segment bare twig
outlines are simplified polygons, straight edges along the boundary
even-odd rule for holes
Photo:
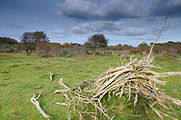
[[[171,12],[170,14],[165,17],[163,26],[161,28],[156,39],[155,40],[153,44],[147,57],[147,60],[149,60],[152,53],[153,48],[159,38],[160,38],[163,31],[167,25],[167,21],[168,17],[174,14],[174,12]]]

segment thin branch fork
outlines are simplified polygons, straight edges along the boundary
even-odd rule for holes
[[[66,89],[70,90],[70,88],[63,83],[63,78],[60,78],[59,84],[65,88]]]
[[[42,93],[43,92],[39,92],[38,98],[37,96],[36,98],[34,93],[32,99],[31,97],[31,102],[35,105],[38,110],[42,115],[42,116],[48,120],[52,119],[51,118],[51,116],[47,115],[42,109],[40,106],[39,102],[37,101],[41,95]]]
[[[53,77],[55,73],[54,72],[50,72],[50,80],[53,81]]]
[[[163,26],[161,28],[156,39],[155,40],[149,52],[147,59],[147,62],[149,60],[152,53],[153,48],[157,41],[161,36],[161,35],[167,24],[167,21],[168,17],[174,14],[174,12],[171,13],[165,17]]]

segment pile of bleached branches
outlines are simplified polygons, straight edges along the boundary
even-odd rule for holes
[[[94,118],[98,118],[98,114],[101,114],[111,120],[114,116],[111,117],[107,114],[110,108],[106,108],[102,105],[101,101],[105,95],[109,95],[111,100],[111,96],[116,96],[120,97],[125,96],[129,100],[134,97],[134,106],[135,106],[140,97],[148,101],[148,106],[157,114],[160,119],[164,119],[164,117],[169,117],[175,119],[170,115],[163,112],[154,107],[155,105],[160,106],[171,111],[173,114],[174,112],[173,106],[172,108],[170,104],[171,103],[181,106],[181,101],[171,97],[167,95],[162,91],[157,88],[156,84],[166,85],[164,84],[167,82],[158,80],[157,78],[162,77],[167,77],[173,75],[181,75],[181,72],[175,72],[159,73],[151,71],[150,68],[158,68],[158,67],[151,65],[152,59],[146,59],[140,60],[134,59],[125,65],[116,68],[112,68],[105,72],[98,78],[94,81],[89,82],[85,81],[79,85],[77,89],[72,89],[63,84],[62,78],[59,83],[66,89],[60,90],[55,90],[55,94],[60,92],[64,95],[67,100],[67,103],[61,103],[54,101],[57,105],[62,105],[67,106],[68,116],[69,120],[71,111],[75,111],[80,114],[79,119],[82,119],[82,115],[88,115]],[[84,110],[89,104],[93,105],[94,109],[82,111],[80,110]],[[146,108],[144,113],[147,113]]]

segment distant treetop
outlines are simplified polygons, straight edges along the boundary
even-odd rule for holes
[[[17,42],[18,41],[12,38],[4,37],[0,37],[0,43],[3,44],[4,43],[12,45],[12,44],[16,44]]]
[[[108,42],[108,38],[107,40],[103,34],[96,34],[88,38],[87,44],[88,43],[89,43],[91,47],[106,47]]]

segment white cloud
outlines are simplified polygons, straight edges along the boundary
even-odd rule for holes
[[[62,38],[67,37],[68,33],[60,29],[56,29],[51,33],[53,33],[55,37],[64,37]]]
[[[78,34],[83,34],[95,32],[95,33],[98,32],[102,32],[102,33],[104,32],[113,34],[117,35],[134,36],[138,36],[147,34],[150,31],[146,28],[140,27],[129,27],[125,26],[123,22],[121,21],[95,21],[93,22],[88,22],[81,24],[80,24],[77,26],[72,27],[72,29],[71,29],[73,33]]]
[[[72,31],[75,33],[83,34],[89,32],[97,32],[112,31],[120,31],[118,30],[122,29],[123,23],[122,21],[95,21],[93,22],[88,22],[81,24],[80,24],[77,26],[72,27]]]
[[[151,4],[149,6],[150,12],[149,10],[149,15],[154,16],[152,15],[157,16],[166,16],[172,12],[175,12],[174,15],[179,16],[181,16],[181,0],[152,0]]]
[[[147,34],[149,31],[147,28],[139,27],[127,27],[121,31],[119,32],[122,34],[126,36],[139,36]]]
[[[65,32],[64,31],[60,29],[57,29],[52,32],[57,35],[58,34],[65,34]]]

